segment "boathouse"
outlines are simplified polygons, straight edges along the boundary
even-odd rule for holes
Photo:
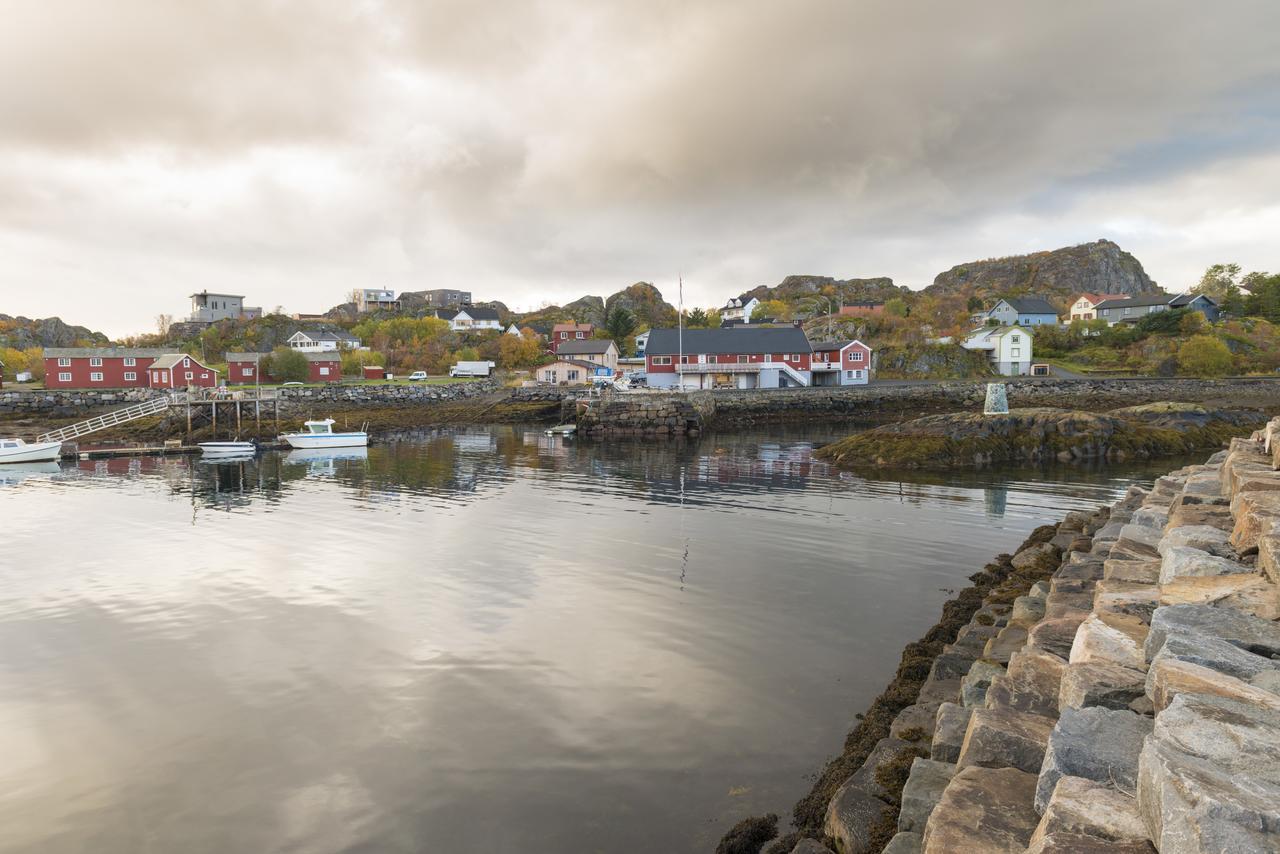
[[[813,386],[866,385],[870,380],[872,351],[868,345],[856,340],[814,343],[811,366]]]
[[[45,348],[43,354],[45,365],[45,387],[51,389],[78,388],[133,388],[150,386],[147,368],[157,359],[167,354],[166,350],[156,349],[115,347],[82,348]]]
[[[257,382],[273,383],[279,381],[262,365],[262,360],[271,354],[265,353],[238,353],[228,352],[226,356],[230,384],[253,384]],[[308,372],[307,381],[313,383],[338,382],[342,379],[341,354],[335,351],[322,351],[320,352],[306,352],[302,354],[308,363]]]
[[[645,353],[647,381],[650,387],[694,389],[803,387],[811,384],[812,347],[803,330],[796,326],[772,327],[741,325],[729,328],[684,330],[682,337],[675,328],[651,330]]]
[[[211,388],[218,386],[218,372],[202,363],[196,357],[186,354],[178,353],[164,355],[156,359],[147,369],[149,384],[152,388],[181,389],[193,386]]]

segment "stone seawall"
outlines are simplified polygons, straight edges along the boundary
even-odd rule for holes
[[[606,397],[601,399],[581,401],[576,404],[576,422],[579,433],[595,437],[648,435],[661,436],[694,436],[701,433],[703,418],[686,395],[667,396],[635,395]]]
[[[1188,466],[1159,479],[1150,492],[1133,486],[1119,502],[1092,513],[1071,512],[1060,525],[1040,528],[1014,556],[1004,555],[973,578],[976,584],[954,601],[973,616],[943,644],[930,635],[904,654],[898,678],[849,739],[855,750],[830,765],[823,777],[838,775],[838,787],[820,801],[803,800],[795,812],[801,832],[772,845],[770,852],[885,854],[976,852],[1183,854],[1191,852],[1272,852],[1280,850],[1280,480],[1280,418],[1249,439],[1237,439],[1202,465]]]

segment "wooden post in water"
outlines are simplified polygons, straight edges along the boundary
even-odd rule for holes
[[[235,400],[236,423],[237,439],[241,430],[241,411],[240,400]]]
[[[217,438],[217,405],[216,401],[211,401],[211,412],[212,424],[213,438]]]
[[[187,438],[189,442],[192,433],[191,410],[191,406],[189,396],[186,403]]]

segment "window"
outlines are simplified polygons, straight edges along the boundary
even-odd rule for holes
[[[323,366],[319,368],[319,376],[328,376],[330,369]]]
[[[189,380],[193,379],[193,372],[191,371],[186,371],[185,374],[185,380]]]
[[[680,357],[681,364],[689,364],[696,363],[695,357],[691,355],[684,355]]]
[[[790,354],[787,356],[787,360],[795,362],[800,362],[800,354]]]
[[[1015,347],[1011,349],[1011,358],[1015,359],[1020,357],[1020,348]]]
[[[850,361],[855,362],[860,362],[864,361],[864,354],[861,350],[856,350],[851,353],[850,357]]]
[[[739,355],[737,358],[738,363],[750,363],[751,359],[750,355]]]
[[[651,359],[653,365],[672,365],[672,357],[668,356],[653,356]]]
[[[242,369],[242,373],[244,377],[250,377],[254,376],[255,369],[252,367],[247,367]]]
[[[93,367],[98,367],[102,366],[102,357],[90,357],[90,365]]]
[[[201,380],[205,380],[209,379],[209,375],[207,372],[202,372],[200,375]]]
[[[579,370],[568,370],[566,374],[567,381],[576,381],[579,377]]]
[[[579,339],[583,339],[584,337],[584,333],[580,331],[576,333],[576,338]]]
[[[124,366],[129,367],[136,366],[136,358],[130,357],[125,357],[123,361]]]
[[[58,360],[58,367],[69,367],[71,364],[71,359],[68,357],[60,357]]]
[[[560,332],[560,337],[562,340],[567,339],[569,333],[565,332]]]
[[[183,363],[183,368],[188,368],[191,366],[189,358],[184,358]],[[190,375],[187,376],[190,378]]]
[[[1128,316],[1131,312],[1131,308],[1129,307],[1125,307],[1124,310],[1124,314]]]
[[[1020,335],[1015,334],[1011,336],[1011,343],[1016,344],[1020,344]]]
[[[99,382],[103,381],[103,372],[91,372],[90,377],[91,382]]]
[[[72,379],[72,374],[69,372],[60,372],[58,375],[59,382],[70,382]]]
[[[136,372],[124,372],[124,381],[129,382],[136,381],[137,377]]]

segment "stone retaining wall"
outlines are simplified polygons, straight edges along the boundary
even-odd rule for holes
[[[698,435],[702,428],[702,417],[685,395],[662,396],[638,395],[634,396],[616,396],[580,402],[576,423],[580,433],[594,437],[635,435],[688,436]]]
[[[1203,465],[1186,467],[1159,479],[1150,492],[1135,487],[1109,509],[1068,515],[1049,539],[1031,544],[1008,562],[1025,572],[1044,566],[1048,577],[1011,601],[989,600],[935,660],[914,704],[902,709],[885,737],[828,803],[824,836],[841,854],[988,852],[1134,852],[1275,852],[1280,846],[1280,537],[1280,418],[1248,440],[1237,439]],[[884,789],[885,770],[905,759],[911,766],[900,794]],[[872,844],[872,829],[892,817],[897,802],[897,833],[887,845]],[[789,850],[811,853],[830,850],[812,838]]]
[[[33,391],[0,389],[0,414],[27,415],[43,415],[57,417],[71,417],[81,414],[92,414],[101,409],[122,407],[163,395],[164,391],[149,388],[102,390],[55,390]]]
[[[437,385],[424,384],[349,385],[336,383],[321,387],[304,387],[282,388],[277,391],[282,403],[282,413],[295,414],[312,408],[319,403],[341,405],[347,407],[389,408],[410,407],[446,401],[455,401],[492,393],[502,388],[494,379]]]

